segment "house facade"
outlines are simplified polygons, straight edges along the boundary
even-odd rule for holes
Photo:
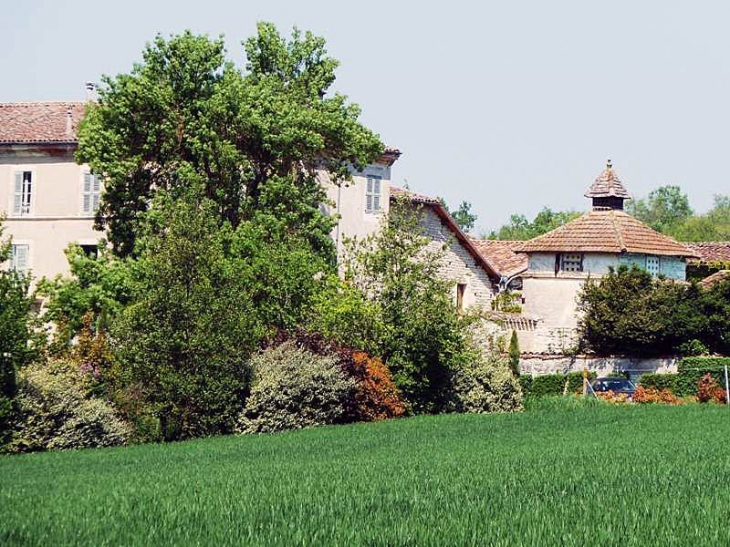
[[[596,179],[584,196],[592,200],[592,210],[580,217],[550,232],[526,242],[518,249],[526,258],[525,271],[520,274],[522,285],[523,315],[530,320],[525,328],[518,331],[521,350],[526,353],[564,353],[575,345],[579,316],[576,299],[587,278],[597,279],[621,265],[635,265],[654,275],[681,282],[685,281],[687,260],[696,257],[696,253],[686,246],[650,228],[624,211],[624,203],[629,195],[609,161],[605,169]]]
[[[73,156],[77,145],[76,130],[84,112],[84,102],[45,102],[41,103],[0,103],[0,214],[5,216],[5,235],[13,237],[11,266],[21,271],[30,271],[35,278],[50,277],[69,272],[64,250],[72,241],[93,249],[103,235],[93,229],[93,219],[101,194],[101,181],[90,173],[88,166],[76,164]]]

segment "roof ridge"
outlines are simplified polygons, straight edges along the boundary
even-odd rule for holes
[[[617,242],[621,253],[628,252],[620,230],[617,224],[617,220],[615,210],[610,210],[610,216],[614,230],[616,235]]]
[[[77,101],[69,100],[65,101],[53,100],[46,101],[40,100],[42,101],[32,101],[10,102],[4,102],[0,101],[0,107],[25,107],[36,106],[46,104],[66,104],[81,105],[85,105],[87,101]]]

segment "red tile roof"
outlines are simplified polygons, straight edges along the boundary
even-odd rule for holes
[[[725,280],[730,280],[730,270],[721,270],[700,281],[699,285],[706,289],[708,289]]]
[[[0,103],[0,144],[73,144],[77,142],[76,132],[80,121],[84,114],[85,102],[27,102],[25,103]]]
[[[524,241],[495,240],[481,239],[471,237],[472,242],[480,252],[499,272],[503,277],[510,277],[523,272],[528,268],[528,257],[526,253],[515,252],[523,247]]]
[[[695,251],[669,237],[657,232],[621,210],[594,210],[552,231],[525,242],[522,248],[523,252],[576,252],[635,253],[685,257],[696,257]]]
[[[725,262],[730,263],[730,242],[702,242],[698,243],[687,243],[684,245],[694,251],[699,257],[691,262],[698,263],[712,263]]]
[[[585,197],[591,198],[602,197],[619,197],[629,199],[630,195],[623,185],[614,171],[610,160],[608,160],[606,167],[595,180],[589,190],[585,193]]]

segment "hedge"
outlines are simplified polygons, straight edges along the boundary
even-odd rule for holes
[[[566,380],[568,383],[568,393],[578,393],[582,392],[583,377],[583,372],[572,372],[567,374],[555,374],[535,376],[523,375],[519,377],[520,382],[524,396],[540,397],[549,396],[562,395],[565,389]],[[592,380],[596,378],[596,372],[589,372],[589,379]]]
[[[720,386],[725,387],[724,366],[730,367],[730,358],[716,357],[688,357],[681,360],[678,365],[678,374],[676,395],[681,396],[696,395],[700,378],[708,373],[713,376]]]
[[[678,364],[678,373],[662,374],[648,373],[641,376],[639,384],[645,387],[655,387],[659,389],[668,389],[676,395],[681,397],[697,395],[698,387],[698,381],[707,373],[711,374],[721,387],[725,387],[724,368],[727,364],[730,369],[730,358],[720,357],[685,357]]]
[[[658,373],[646,373],[640,376],[638,384],[643,387],[648,388],[655,388],[661,390],[666,389],[677,395],[677,387],[679,375],[674,373],[668,373],[664,374]]]

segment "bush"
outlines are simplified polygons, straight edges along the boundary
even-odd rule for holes
[[[562,395],[566,390],[567,383],[567,393],[577,394],[582,393],[583,383],[583,372],[571,372],[566,374],[556,374],[533,376],[520,376],[519,380],[525,397],[529,396],[536,397],[551,396]],[[595,372],[589,372],[589,380],[593,380],[597,377]]]
[[[662,374],[658,373],[644,373],[639,380],[639,387],[647,389],[655,389],[658,391],[668,391],[677,395],[678,375],[673,373]]]
[[[511,370],[509,360],[497,355],[482,355],[480,359],[459,368],[454,374],[452,379],[453,399],[453,410],[457,412],[478,413],[501,412],[508,412],[522,410],[523,397],[520,383]]]
[[[17,411],[10,451],[25,452],[45,450],[114,446],[126,443],[132,434],[131,427],[117,417],[113,408],[103,400],[86,397],[83,387],[79,383],[79,370],[72,364],[61,361],[53,361],[47,365],[33,364],[21,370],[19,374],[18,391],[15,401]]]
[[[520,375],[520,352],[519,343],[516,331],[513,330],[510,340],[508,352],[509,360],[509,364],[512,372],[516,377]]]
[[[307,350],[299,348],[292,342],[286,342],[280,346],[264,350],[251,358],[250,365],[253,374],[252,387],[244,409],[239,418],[237,431],[245,433],[257,433],[278,431],[345,422],[347,418],[348,401],[352,399],[356,386],[354,380],[347,377],[334,356],[318,356]]]
[[[706,403],[712,401],[722,404],[726,403],[726,393],[724,389],[720,387],[716,379],[711,374],[707,373],[700,378],[697,385],[697,400],[701,403]]]
[[[726,365],[730,368],[730,358],[692,357],[688,357],[681,360],[678,365],[677,383],[675,393],[679,396],[695,396],[698,392],[698,383],[703,376],[710,374],[715,380],[719,386],[725,386],[724,369]]]
[[[639,385],[636,390],[632,399],[634,403],[641,404],[653,403],[658,404],[679,404],[679,400],[676,395],[666,388],[660,389],[653,387],[646,387]]]
[[[401,416],[405,413],[405,407],[391,376],[390,370],[380,359],[371,357],[363,352],[351,352],[351,364],[349,372],[352,378],[356,382],[353,395],[354,401],[354,420],[359,421],[375,421],[393,418]]]

